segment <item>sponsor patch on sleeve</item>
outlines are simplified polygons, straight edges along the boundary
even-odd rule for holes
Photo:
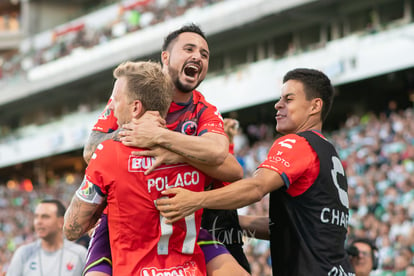
[[[105,199],[103,195],[101,195],[98,191],[98,187],[84,177],[82,184],[80,186],[76,192],[76,195],[83,201],[88,203],[97,204],[101,204],[104,200]]]

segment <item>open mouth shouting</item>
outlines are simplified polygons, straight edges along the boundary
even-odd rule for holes
[[[187,78],[188,79],[192,81],[196,80],[197,77],[201,71],[201,67],[199,64],[195,63],[187,63],[185,66],[183,71],[185,75]]]

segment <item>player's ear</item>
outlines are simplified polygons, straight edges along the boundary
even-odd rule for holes
[[[312,114],[314,113],[318,113],[322,111],[323,102],[321,98],[316,98],[312,100],[311,106],[311,110]]]
[[[162,51],[161,56],[161,61],[163,65],[164,66],[168,66],[169,64],[169,52],[167,51]]]
[[[142,116],[145,111],[143,108],[142,102],[139,100],[134,100],[132,106],[132,112],[133,118],[138,118]]]

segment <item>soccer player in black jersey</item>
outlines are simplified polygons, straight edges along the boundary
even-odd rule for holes
[[[278,276],[307,275],[355,275],[345,249],[345,242],[347,233],[349,204],[347,190],[347,182],[344,170],[335,148],[322,134],[322,125],[331,107],[334,95],[334,90],[328,77],[318,70],[301,68],[290,71],[284,76],[280,100],[275,104],[277,125],[275,130],[284,135],[276,140],[269,151],[267,159],[261,164],[252,177],[241,180],[219,189],[201,192],[190,192],[177,188],[163,192],[171,198],[161,198],[157,202],[160,213],[172,222],[201,208],[235,209],[257,202],[270,192],[269,218],[250,218],[250,228],[255,229],[260,237],[269,236],[270,242],[273,274]]]

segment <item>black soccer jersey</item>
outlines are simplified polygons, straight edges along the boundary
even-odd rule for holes
[[[306,140],[317,154],[320,164],[320,171],[314,183],[303,193],[296,196],[292,196],[286,192],[286,186],[270,194],[270,233],[273,275],[277,276],[310,275],[355,275],[345,250],[345,244],[348,222],[348,201],[346,176],[340,160],[332,144],[319,135],[311,131],[307,131],[297,134]],[[293,167],[295,162],[300,162],[300,154],[295,161],[290,163]]]

